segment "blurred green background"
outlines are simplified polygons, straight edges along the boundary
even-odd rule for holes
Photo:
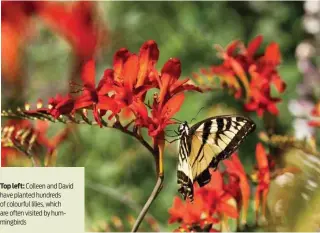
[[[297,97],[296,86],[303,79],[296,66],[295,52],[296,46],[307,36],[303,30],[302,17],[304,13],[303,2],[179,2],[97,2],[97,9],[109,29],[108,45],[100,49],[97,58],[97,81],[102,76],[104,69],[112,67],[113,54],[120,48],[125,47],[134,52],[138,52],[141,45],[147,40],[151,39],[157,41],[160,52],[160,57],[157,67],[159,71],[165,62],[172,57],[181,59],[183,76],[191,76],[192,72],[199,72],[199,68],[208,67],[212,64],[219,64],[213,45],[218,44],[224,47],[233,40],[240,39],[246,43],[260,33],[264,38],[263,48],[273,40],[279,44],[283,58],[283,62],[279,70],[282,77],[287,84],[287,90],[281,97],[283,101],[279,104],[280,114],[278,120],[279,126],[278,133],[293,134],[292,117],[288,109],[288,101]],[[59,147],[57,166],[84,166],[86,174],[85,206],[86,218],[86,230],[98,229],[102,222],[107,222],[115,215],[125,220],[129,214],[136,217],[150,193],[155,183],[155,170],[153,157],[137,141],[115,130],[82,125],[77,127],[68,140]],[[66,41],[59,37],[39,22],[35,25],[40,31],[39,35],[27,45],[25,52],[26,84],[26,100],[31,103],[35,103],[39,97],[45,100],[57,93],[67,93],[72,61],[71,49]],[[179,119],[190,121],[197,113],[201,107],[206,107],[197,117],[197,121],[212,115],[242,112],[242,105],[235,101],[233,97],[222,91],[204,94],[188,93],[186,100],[180,112],[175,116]],[[177,143],[166,146],[165,163],[165,180],[163,190],[151,207],[149,213],[158,221],[161,231],[172,231],[178,225],[167,225],[168,211],[177,192],[176,166],[177,162]],[[255,146],[258,139],[255,134],[249,137],[240,148],[240,156],[248,173],[255,162]],[[249,115],[258,125],[258,132],[263,129],[262,121],[254,113]],[[49,133],[53,134],[64,125],[56,124]],[[4,96],[2,106],[8,104]],[[2,84],[2,90],[7,88]]]

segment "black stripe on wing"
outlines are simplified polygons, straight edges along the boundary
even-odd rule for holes
[[[247,135],[255,130],[256,125],[255,124],[251,119],[243,117],[237,116],[235,121],[230,120],[233,119],[231,118],[228,119],[237,125],[237,129],[239,130],[232,139],[231,141],[222,152],[219,153],[217,157],[218,162],[229,157],[239,146],[244,140]],[[242,126],[238,123],[240,122],[244,122],[245,120],[245,124]],[[218,133],[222,133],[224,132],[220,132]]]
[[[218,144],[218,139],[223,141],[220,135],[231,129],[231,127],[235,128],[238,132],[234,133],[234,136],[224,149],[216,156],[212,160],[208,166],[202,173],[198,175],[195,179],[201,187],[210,182],[211,176],[209,170],[210,167],[216,169],[220,161],[229,157],[239,146],[247,135],[255,130],[256,125],[251,119],[241,116],[224,115],[226,116],[219,116],[206,119],[192,126],[190,130],[190,137],[192,137],[199,127],[203,124],[202,143],[203,143],[198,153],[194,163],[198,162],[199,157],[201,153],[204,153],[203,148],[207,142],[210,135],[215,134],[214,141],[217,146]],[[211,132],[212,121],[216,121],[217,129],[215,132]],[[242,126],[240,122],[244,123]],[[225,119],[226,123],[223,123]]]

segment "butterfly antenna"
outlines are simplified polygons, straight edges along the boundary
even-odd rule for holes
[[[195,121],[197,117],[201,111],[202,110],[206,107],[204,107],[200,108],[200,109],[194,118],[193,117],[190,122],[191,124],[194,119]]]
[[[165,133],[166,136],[171,137],[177,137],[180,135],[175,131],[173,130],[167,130]],[[166,132],[171,132],[174,131],[175,134],[174,135],[170,135]]]
[[[171,144],[172,143],[180,139],[181,138],[178,138],[171,141],[168,141],[166,138],[165,141]]]
[[[165,132],[165,136],[170,137],[176,137],[180,135],[170,135],[166,133]]]

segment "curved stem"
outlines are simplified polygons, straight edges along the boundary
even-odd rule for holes
[[[154,143],[154,147],[153,154],[155,158],[157,174],[157,181],[153,190],[147,201],[144,206],[139,215],[133,227],[131,232],[136,232],[138,229],[148,210],[152,203],[160,192],[162,187],[162,185],[164,178],[163,160],[164,146],[164,140],[162,140],[158,141],[160,142],[159,144],[157,140]]]
[[[136,221],[131,231],[131,232],[135,232],[137,231],[149,208],[159,192],[159,191],[161,188],[163,182],[164,176],[162,175],[163,176],[158,176],[158,178],[155,186],[150,196],[145,204]]]

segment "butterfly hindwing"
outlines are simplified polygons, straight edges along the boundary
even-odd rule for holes
[[[192,182],[197,181],[201,187],[210,182],[211,176],[209,172],[209,168],[217,169],[218,163],[222,160],[228,158],[238,147],[247,135],[255,129],[255,125],[253,121],[248,118],[241,116],[235,116],[227,115],[225,116],[219,116],[206,119],[192,126],[187,135],[184,136],[184,143],[187,144],[188,151],[187,151],[189,167],[191,170],[191,175],[189,170],[185,175],[189,177]],[[180,143],[180,148],[181,146],[182,140]]]

